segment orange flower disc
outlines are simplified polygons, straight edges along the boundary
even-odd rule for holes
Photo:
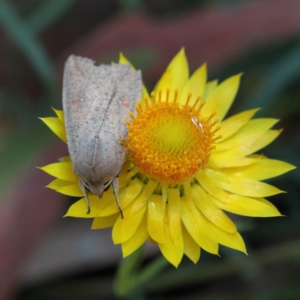
[[[173,101],[169,102],[169,90],[167,90],[165,101],[161,101],[161,90],[159,93],[159,101],[156,101],[154,92],[152,92],[152,102],[150,105],[145,98],[146,104],[143,109],[140,103],[136,106],[137,116],[131,114],[132,120],[127,122],[128,126],[128,136],[125,145],[130,152],[131,159],[141,172],[148,174],[152,178],[161,180],[168,183],[176,184],[192,178],[197,171],[205,166],[208,161],[215,142],[219,137],[213,137],[219,129],[211,130],[218,121],[212,122],[213,115],[207,118],[201,117],[201,109],[205,103],[196,108],[200,99],[198,98],[192,107],[188,104],[191,97],[190,93],[184,106],[176,102],[177,96],[177,90],[175,94]]]

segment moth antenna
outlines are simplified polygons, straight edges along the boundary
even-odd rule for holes
[[[79,184],[79,186],[85,197],[86,202],[88,210],[87,213],[88,215],[90,212],[90,202],[88,198],[86,187],[86,186],[83,180],[80,179]]]
[[[113,189],[116,200],[116,203],[118,207],[119,211],[121,215],[122,220],[124,217],[119,201],[118,196],[119,185],[119,181],[117,177],[114,177],[112,181]]]

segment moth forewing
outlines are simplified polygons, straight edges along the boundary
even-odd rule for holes
[[[112,182],[117,204],[122,216],[122,212],[118,201],[118,177],[125,159],[126,149],[120,144],[119,139],[125,138],[127,134],[127,126],[125,122],[137,101],[141,98],[142,88],[141,72],[133,70],[128,64],[116,64],[95,66],[91,59],[71,55],[65,64],[63,84],[63,106],[68,147],[75,174],[81,179],[80,186],[86,199],[89,213],[90,206],[86,189],[101,198],[107,183]]]

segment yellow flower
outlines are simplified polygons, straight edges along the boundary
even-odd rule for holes
[[[294,168],[292,165],[254,153],[269,144],[280,134],[281,130],[270,129],[278,120],[265,118],[251,119],[258,109],[248,110],[223,120],[235,97],[239,87],[241,74],[233,76],[219,84],[215,81],[207,82],[205,63],[189,77],[188,62],[182,49],[171,62],[150,96],[144,87],[142,100],[136,105],[136,113],[131,113],[128,122],[128,136],[122,143],[128,150],[128,157],[123,166],[119,179],[120,183],[119,200],[124,216],[122,220],[111,187],[105,192],[102,199],[90,194],[91,212],[87,214],[86,203],[78,184],[79,179],[72,170],[72,163],[69,157],[62,159],[58,162],[46,166],[41,169],[57,178],[47,186],[62,194],[82,198],[69,208],[66,216],[85,218],[93,218],[92,230],[112,227],[112,236],[114,244],[121,244],[123,256],[128,256],[148,240],[157,243],[162,253],[169,262],[177,267],[184,254],[195,263],[200,259],[200,248],[210,253],[218,255],[220,244],[246,253],[244,242],[235,225],[224,211],[245,216],[262,217],[280,216],[279,210],[264,198],[283,192],[277,188],[261,181],[287,172]],[[57,117],[42,119],[53,132],[66,142],[63,111],[55,110]],[[121,55],[119,63],[128,63],[125,57]]]

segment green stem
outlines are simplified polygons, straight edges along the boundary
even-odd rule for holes
[[[167,261],[164,257],[160,256],[142,269],[140,267],[142,260],[143,247],[141,247],[128,257],[121,261],[117,274],[114,287],[115,289],[115,293],[118,298],[133,299],[143,299],[144,295],[143,294],[145,287],[148,283],[153,278],[169,265]]]
[[[153,278],[171,264],[162,256],[160,256],[157,258],[142,270],[141,271],[137,279],[137,286],[141,287],[145,285]]]
[[[115,295],[119,298],[128,298],[131,293],[135,290],[136,286],[135,284],[137,276],[137,272],[140,266],[142,261],[143,247],[140,248],[127,257],[122,260],[121,261],[117,272],[115,281],[114,286]]]

